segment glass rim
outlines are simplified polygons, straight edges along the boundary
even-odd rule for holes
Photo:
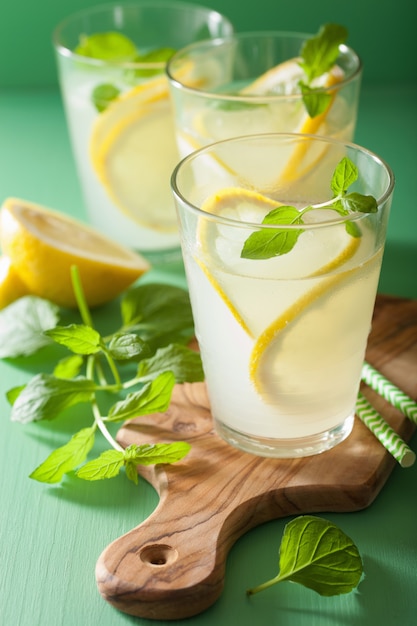
[[[195,10],[204,12],[208,15],[217,15],[219,19],[228,24],[233,33],[233,25],[229,19],[217,10],[202,4],[193,4],[180,0],[141,0],[140,2],[124,1],[111,3],[111,2],[82,9],[69,15],[58,23],[53,30],[52,35],[52,42],[56,52],[60,56],[98,68],[111,66],[123,69],[136,69],[159,70],[163,71],[168,61],[156,62],[116,61],[104,59],[98,59],[77,54],[61,42],[62,31],[70,24],[85,17],[102,14],[111,13],[117,8],[126,9],[138,9],[145,8],[158,10],[175,9],[184,10],[188,12]]]
[[[262,101],[262,102],[274,100],[299,100],[303,97],[301,93],[291,94],[268,94],[264,95],[246,94],[241,95],[216,92],[185,85],[177,78],[173,75],[172,66],[181,56],[185,56],[196,49],[201,48],[214,49],[215,46],[219,47],[229,42],[254,38],[277,38],[275,39],[286,37],[293,39],[305,40],[313,36],[313,34],[293,31],[280,31],[269,30],[265,31],[259,31],[235,32],[228,36],[202,40],[191,43],[177,51],[173,55],[167,62],[165,72],[171,84],[180,90],[191,94],[198,95],[219,100],[236,102],[249,100],[253,102]],[[355,50],[346,44],[341,44],[338,49],[345,54],[349,54],[356,62],[355,70],[347,77],[335,84],[328,87],[316,88],[319,93],[331,93],[343,87],[353,81],[362,74],[363,66],[361,58]]]
[[[376,198],[378,209],[386,202],[393,192],[395,184],[395,177],[392,169],[385,160],[370,150],[352,142],[346,142],[329,137],[311,134],[291,133],[258,133],[260,134],[243,135],[222,140],[203,147],[191,153],[179,161],[173,170],[170,181],[171,187],[174,197],[187,207],[194,214],[199,217],[228,226],[252,229],[256,227],[260,230],[299,230],[301,225],[293,224],[263,224],[230,218],[205,211],[191,202],[186,198],[177,185],[178,174],[186,165],[205,153],[209,153],[219,145],[258,140],[264,138],[288,140],[292,139],[303,140],[315,140],[341,147],[349,148],[365,155],[384,169],[387,176],[388,184],[384,192]],[[358,212],[313,223],[307,223],[302,225],[303,230],[314,230],[351,222],[357,222],[371,214]]]

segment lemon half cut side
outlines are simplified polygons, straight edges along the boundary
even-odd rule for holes
[[[149,269],[149,264],[142,256],[120,245],[86,225],[61,213],[21,199],[7,198],[0,211],[0,243],[4,255],[10,259],[11,266],[29,293],[48,299],[61,306],[68,307],[77,306],[71,281],[70,268],[75,264],[78,268],[87,303],[91,306],[96,306],[112,300]]]
[[[0,310],[10,304],[15,300],[21,297],[29,294],[29,290],[22,281],[12,265],[10,258],[5,256],[0,256]]]

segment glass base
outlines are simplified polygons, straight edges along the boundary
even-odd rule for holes
[[[258,456],[274,458],[295,458],[316,455],[332,448],[347,438],[353,429],[354,417],[350,416],[341,424],[330,430],[306,437],[298,438],[280,439],[257,437],[240,432],[230,428],[224,424],[214,420],[214,424],[215,430],[220,437],[233,446],[241,450]]]

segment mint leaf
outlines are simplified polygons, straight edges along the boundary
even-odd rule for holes
[[[305,83],[300,81],[299,85],[303,96],[303,101],[308,113],[311,118],[315,117],[323,113],[328,107],[332,99],[331,94],[323,92],[322,88],[312,88]]]
[[[344,157],[338,164],[333,173],[330,185],[335,195],[331,200],[315,205],[311,205],[299,210],[294,207],[288,206],[277,207],[265,216],[262,224],[303,224],[303,214],[316,209],[328,209],[333,210],[343,217],[355,212],[372,213],[379,211],[376,199],[372,196],[354,192],[347,194],[347,188],[359,178],[359,172],[357,167],[348,157]],[[241,253],[241,258],[256,259],[267,259],[290,252],[294,247],[303,229],[285,230],[263,229],[251,234],[244,243]],[[347,233],[354,237],[361,237],[360,226],[352,222],[346,221],[345,226]]]
[[[282,581],[290,581],[298,583],[313,590],[323,596],[333,596],[351,592],[359,583],[363,574],[363,565],[358,549],[350,538],[339,528],[334,524],[322,518],[307,515],[295,518],[286,525],[280,548],[279,563],[279,574],[274,578],[246,592],[251,595]]]
[[[346,211],[353,212],[374,213],[378,211],[378,206],[376,200],[373,196],[368,195],[364,195],[357,193],[353,192],[344,196],[341,201]]]
[[[108,346],[108,349],[112,357],[117,360],[126,360],[138,358],[141,358],[148,355],[150,351],[148,344],[135,334],[125,334],[119,333],[113,336]]]
[[[309,82],[329,71],[335,63],[339,55],[339,46],[346,41],[348,34],[347,29],[340,25],[336,24],[325,24],[320,29],[317,35],[304,42],[300,52],[302,59],[300,65],[303,69]]]
[[[81,34],[79,44],[74,51],[78,55],[91,58],[117,62],[130,61],[134,60],[137,52],[135,44],[126,36],[119,32],[110,32],[98,33],[90,35]]]
[[[143,54],[137,54],[134,60],[136,63],[147,64],[164,64],[163,68],[137,68],[130,70],[130,69],[126,71],[126,79],[130,81],[139,78],[149,78],[164,72],[165,65],[176,51],[174,48],[168,47],[155,49]]]
[[[11,420],[25,424],[34,421],[55,419],[64,409],[82,402],[91,402],[96,387],[93,381],[82,377],[70,380],[62,379],[46,374],[41,373],[32,378],[15,399],[12,407]]]
[[[107,109],[110,103],[118,97],[120,93],[119,89],[113,85],[109,84],[100,84],[95,87],[92,92],[91,97],[93,103],[98,112],[102,112]]]
[[[63,476],[74,469],[85,460],[94,443],[95,433],[95,427],[89,427],[81,430],[73,436],[68,443],[54,450],[44,462],[30,474],[30,478],[46,483],[56,483],[60,482]]]
[[[268,259],[275,256],[279,256],[288,252],[294,247],[303,229],[287,229],[264,229],[255,232],[250,235],[245,242],[241,254],[241,258],[254,259]],[[282,206],[274,209],[264,217],[262,224],[290,225],[303,223],[300,213],[296,208],[289,206]]]
[[[317,78],[330,71],[335,64],[339,55],[339,46],[345,42],[348,34],[345,28],[337,24],[327,24],[321,27],[317,35],[304,42],[300,52],[301,60],[299,63],[300,67],[304,70],[307,80],[299,82],[304,104],[309,115],[313,118],[325,112],[332,100],[332,95],[323,91],[322,88],[317,88],[311,83]]]
[[[175,443],[147,444],[139,445],[133,444],[127,447],[125,451],[125,469],[128,478],[138,484],[137,465],[145,465],[169,463],[174,463],[180,460],[187,455],[191,447],[187,442],[176,442]]]
[[[362,233],[359,226],[354,222],[349,222],[348,220],[345,225],[346,230],[348,234],[349,234],[353,237],[361,237]]]
[[[34,296],[24,296],[6,307],[0,311],[0,358],[12,358],[29,355],[34,353],[44,346],[51,344],[51,340],[43,334],[45,330],[53,328],[57,324],[59,317],[59,308],[47,300]]]
[[[99,333],[89,326],[83,325],[72,324],[66,327],[58,326],[50,330],[45,331],[45,335],[49,337],[57,343],[66,347],[76,354],[81,355],[85,355],[94,354],[101,351],[101,338]]]
[[[358,179],[359,174],[357,166],[348,158],[344,157],[338,164],[333,174],[330,186],[335,196],[346,193],[347,189]]]
[[[6,393],[6,397],[10,405],[13,406],[13,405],[20,394],[20,393],[25,389],[26,385],[22,385],[9,389]]]
[[[178,287],[153,283],[139,285],[129,289],[123,297],[121,303],[121,308],[124,331],[140,333],[141,338],[149,344],[152,351],[171,343],[188,343],[194,334],[194,324],[188,292]]]
[[[169,371],[161,374],[156,378],[145,385],[141,390],[128,394],[126,398],[116,403],[110,409],[106,421],[113,422],[117,422],[122,421],[143,415],[166,411],[169,406],[175,381],[174,375]]]
[[[193,321],[188,293],[184,290],[168,285],[148,285],[126,296],[121,312],[126,324],[113,333],[103,338],[94,328],[93,320],[84,293],[77,266],[71,266],[71,278],[77,304],[83,323],[58,326],[58,307],[43,299],[31,296],[23,298],[0,313],[0,337],[3,341],[3,357],[30,354],[45,345],[57,344],[68,348],[73,354],[56,362],[52,375],[43,373],[37,374],[26,384],[9,389],[5,396],[11,405],[11,420],[22,423],[55,419],[63,411],[79,403],[89,403],[93,416],[93,425],[75,434],[68,442],[51,453],[47,459],[32,472],[31,478],[46,483],[58,483],[66,473],[73,470],[84,461],[93,444],[97,428],[113,448],[78,470],[77,475],[87,480],[96,480],[117,475],[124,464],[128,478],[137,482],[137,463],[170,462],[180,459],[189,449],[188,444],[161,444],[162,448],[148,445],[125,454],[108,429],[107,424],[167,410],[176,380],[202,380],[201,356],[181,345],[193,337]],[[121,394],[133,387],[140,388],[112,406],[107,416],[101,414],[99,392],[104,392],[106,405],[110,394]],[[132,376],[132,362],[143,360],[142,377]],[[151,348],[141,334],[151,339]],[[86,377],[78,375],[84,366]],[[169,345],[174,337],[179,345]],[[119,371],[119,361],[127,364]]]
[[[124,464],[124,452],[117,450],[107,450],[100,455],[99,457],[88,462],[76,471],[76,476],[84,480],[94,481],[112,478],[118,475]]]
[[[161,47],[163,48],[154,49],[146,53],[137,55],[135,61],[142,63],[166,63],[173,55],[176,51],[176,49],[169,47]]]
[[[186,442],[176,442],[174,443],[169,443],[147,444],[139,445],[133,444],[127,447],[125,451],[125,461],[132,462],[138,465],[148,465],[169,463],[173,463],[178,461],[185,457],[191,449],[191,445]]]
[[[202,381],[204,378],[200,354],[184,346],[175,344],[158,349],[154,356],[143,360],[139,364],[136,376],[141,381],[145,381],[154,379],[162,372],[169,370],[174,374],[177,383]]]
[[[70,355],[70,356],[60,360],[55,367],[53,371],[53,375],[58,378],[70,379],[76,377],[79,373],[83,365],[84,361],[83,357],[79,355]]]

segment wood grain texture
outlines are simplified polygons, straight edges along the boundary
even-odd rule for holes
[[[161,500],[152,515],[136,528],[108,546],[97,562],[96,575],[99,591],[108,602],[126,613],[152,619],[180,619],[198,614],[213,604],[222,592],[227,554],[234,542],[248,530],[269,520],[296,514],[324,512],[344,512],[360,510],[370,505],[381,490],[395,464],[394,460],[361,422],[356,419],[352,434],[344,442],[323,454],[301,459],[267,459],[240,452],[222,441],[213,431],[208,398],[204,383],[176,385],[169,410],[164,414],[157,414],[129,421],[119,432],[118,439],[123,446],[135,443],[186,440],[193,444],[189,455],[176,465],[139,467],[137,471],[156,488]],[[412,398],[417,399],[417,301],[378,296],[366,359]],[[364,385],[363,393],[398,433],[408,442],[416,427],[398,411]]]

